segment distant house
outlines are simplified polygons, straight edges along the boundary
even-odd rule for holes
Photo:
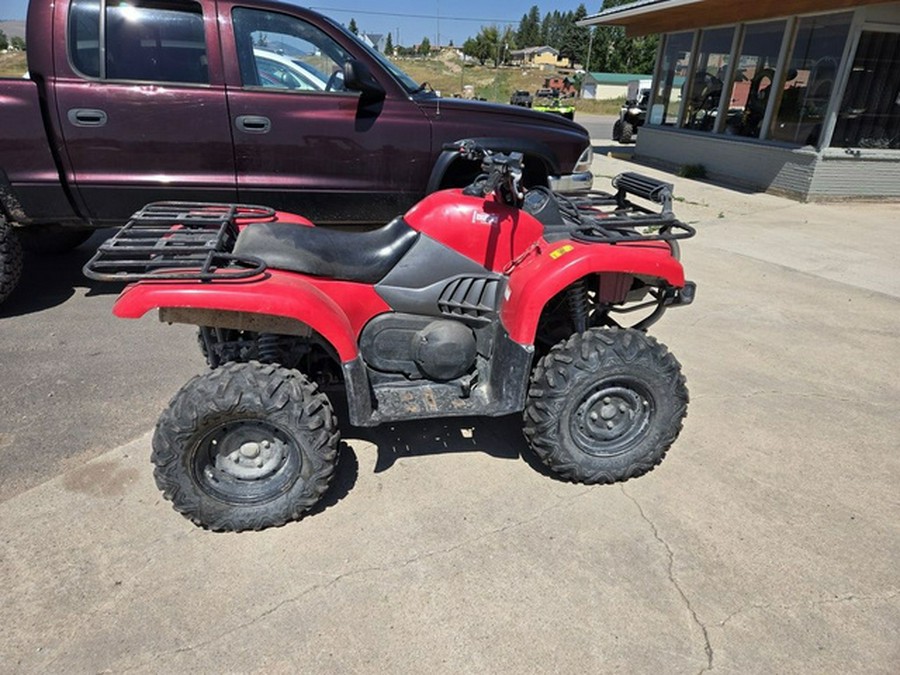
[[[787,0],[743,3],[732,0],[641,0],[599,11],[583,20],[579,25],[623,25],[628,36],[661,34],[647,117],[635,147],[635,158],[671,166],[702,164],[710,177],[807,200],[843,198],[900,198],[900,2],[885,0]]]
[[[510,51],[510,58],[512,62],[518,64],[544,66],[556,66],[569,67],[570,63],[568,58],[560,59],[560,52],[552,47],[546,46],[532,47]]]
[[[639,88],[649,88],[652,80],[652,75],[642,74],[593,72],[585,74],[582,80],[581,98],[595,100],[607,100],[625,97],[629,82],[636,81],[640,82]]]

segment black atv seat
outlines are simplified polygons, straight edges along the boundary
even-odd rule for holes
[[[415,242],[419,233],[399,217],[379,229],[365,232],[352,232],[280,222],[254,223],[245,227],[237,238],[233,252],[237,257],[252,256],[261,259],[271,268],[342,280],[373,284],[381,280],[396,264]]]

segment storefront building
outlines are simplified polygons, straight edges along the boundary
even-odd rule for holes
[[[833,0],[756,0],[748,4],[728,0],[641,0],[587,17],[583,25],[605,24],[624,25],[628,35],[661,34],[646,125],[639,130],[635,157],[669,166],[702,165],[711,178],[807,200],[900,197],[900,2]]]

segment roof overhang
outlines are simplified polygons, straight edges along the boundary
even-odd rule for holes
[[[604,25],[624,26],[627,36],[638,36],[657,33],[666,33],[721,25],[783,17],[801,14],[825,12],[891,2],[896,0],[754,0],[750,2],[738,2],[734,0],[639,0],[635,2],[601,11],[578,22],[579,26]]]

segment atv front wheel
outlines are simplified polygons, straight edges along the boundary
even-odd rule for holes
[[[326,490],[337,460],[339,436],[330,401],[298,371],[253,362],[228,364],[191,380],[178,392],[160,418],[154,435],[152,459],[156,484],[175,509],[197,524],[215,531],[258,530],[292,521],[313,506]]]
[[[535,453],[553,470],[569,480],[585,483],[612,483],[641,475],[653,469],[661,460],[680,432],[688,401],[688,393],[679,363],[666,347],[642,332],[630,329],[604,329],[594,328],[559,343],[540,361],[533,372],[524,419],[524,433]]]
[[[629,122],[623,122],[621,128],[620,135],[618,141],[623,144],[628,144],[633,142],[634,136],[635,128],[633,124]]]
[[[622,126],[622,121],[618,120],[613,124],[612,135],[612,140],[619,142],[621,138]]]

